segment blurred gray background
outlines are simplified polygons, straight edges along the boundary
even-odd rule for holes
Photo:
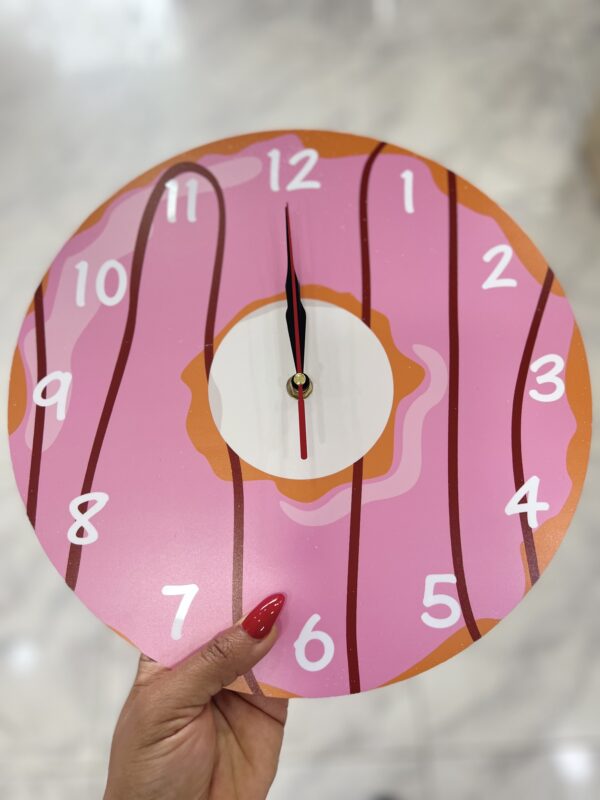
[[[58,249],[89,212],[130,178],[177,152],[220,137],[275,127],[315,127],[345,130],[389,140],[440,161],[490,194],[521,224],[549,259],[571,300],[587,344],[596,396],[600,389],[600,201],[600,2],[596,0],[419,0],[299,0],[294,4],[272,0],[0,0],[0,402],[5,415],[9,365],[19,326],[39,279]],[[270,797],[274,800],[463,800],[596,798],[600,796],[600,559],[598,528],[600,456],[596,439],[586,489],[570,533],[541,582],[504,624],[455,659],[407,682],[355,697],[292,702],[280,769]],[[0,795],[8,800],[102,798],[111,731],[135,670],[137,652],[93,617],[62,583],[31,532],[12,477],[5,434],[0,445]]]

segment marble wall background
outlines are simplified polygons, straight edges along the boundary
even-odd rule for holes
[[[600,4],[595,0],[461,0],[412,3],[401,0],[307,0],[293,4],[274,0],[195,2],[189,0],[0,0],[0,402],[5,414],[8,369],[17,331],[35,286],[54,253],[85,215],[128,179],[174,153],[209,140],[246,130],[280,127],[324,127],[374,135],[414,149],[447,164],[497,199],[524,227],[550,259],[573,304],[587,342],[596,394],[600,392],[600,203],[598,198],[600,135],[593,111],[600,103]],[[405,684],[356,697],[293,703],[279,775],[272,791],[272,800],[494,800],[507,797],[552,800],[596,798],[600,795],[600,565],[598,533],[600,451],[596,439],[588,483],[571,532],[542,581],[507,622],[461,656]],[[13,482],[5,437],[1,437],[0,460],[0,796],[8,800],[101,798],[112,727],[135,670],[136,652],[91,616],[54,573],[30,529]]]

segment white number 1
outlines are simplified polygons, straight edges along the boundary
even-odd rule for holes
[[[164,596],[176,596],[181,595],[182,597],[174,618],[171,630],[171,638],[175,640],[181,640],[183,624],[192,602],[200,588],[195,584],[188,584],[186,585],[164,585],[161,591]]]
[[[414,214],[414,174],[412,170],[406,169],[400,174],[403,181],[404,189],[404,209],[407,214]]]

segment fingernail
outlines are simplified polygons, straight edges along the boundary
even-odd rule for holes
[[[267,597],[258,604],[245,618],[242,623],[242,626],[250,636],[256,639],[263,639],[268,635],[281,611],[285,601],[285,595],[281,593],[275,593]]]

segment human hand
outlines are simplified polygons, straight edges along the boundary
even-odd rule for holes
[[[168,669],[141,654],[137,675],[119,717],[113,738],[104,800],[264,800],[275,777],[287,713],[288,700],[237,693],[224,688],[249,670],[269,652],[277,638],[276,628],[272,627],[283,606],[285,595],[275,594],[266,598],[244,618],[215,637],[172,669]]]

